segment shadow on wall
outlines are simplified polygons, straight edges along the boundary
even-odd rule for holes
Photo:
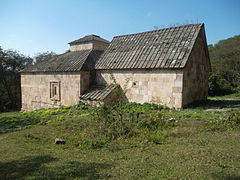
[[[93,84],[91,85],[106,85],[107,83],[107,82],[104,78],[101,73],[97,71],[98,72],[94,72],[94,76],[92,76],[93,78],[93,82],[92,80]]]
[[[125,103],[129,102],[129,101],[126,95],[127,90],[122,88],[117,82],[111,70],[106,70],[101,72],[104,72],[109,73],[111,81],[110,84],[113,84],[118,85],[118,89],[117,87],[104,101],[104,103],[110,104],[121,103]],[[102,75],[101,73],[97,72],[95,72],[94,75],[91,76],[94,77],[91,85],[94,86],[94,85],[99,86],[105,86],[109,85],[109,84]],[[126,81],[126,85],[128,83],[127,79]]]
[[[24,159],[16,160],[8,162],[0,162],[0,175],[1,179],[17,179],[19,180],[28,178],[45,179],[66,179],[79,178],[96,179],[100,179],[99,169],[105,169],[110,167],[110,165],[102,163],[88,163],[84,162],[72,161],[66,163],[59,167],[50,167],[44,166],[48,163],[55,162],[59,159],[46,155],[48,156],[25,157]],[[109,178],[107,176],[102,178]]]
[[[119,87],[118,90],[119,88],[120,97],[123,103],[128,103],[129,101],[126,95],[126,90],[122,89],[122,88],[120,85]]]

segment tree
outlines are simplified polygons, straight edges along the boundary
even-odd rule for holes
[[[48,52],[38,53],[35,57],[35,63],[38,63],[50,60],[50,59],[56,55],[56,53],[51,51],[52,52],[46,51]]]
[[[212,68],[212,72],[209,80],[210,94],[214,95],[221,94],[226,94],[227,92],[231,92],[235,89],[239,87],[240,87],[240,35],[234,37],[219,41],[217,44],[213,45],[209,45],[209,51]]]
[[[19,71],[26,67],[27,65],[32,64],[33,60],[31,57],[24,56],[23,54],[19,54],[17,51],[11,50],[3,50],[0,46],[0,93],[1,91],[0,98],[0,111],[2,111],[8,109],[15,109],[20,107],[20,80]]]

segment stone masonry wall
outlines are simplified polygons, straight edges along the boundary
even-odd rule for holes
[[[111,73],[117,82],[126,93],[126,98],[131,102],[136,102],[140,103],[149,102],[164,104],[170,107],[181,108],[182,106],[182,90],[183,72],[180,70],[111,70],[111,72],[98,70],[96,72],[96,84],[109,84],[113,82],[113,80],[111,77]]]
[[[88,50],[93,48],[93,44],[92,43],[88,43],[86,44],[74,45],[70,45],[70,46],[69,50],[72,51],[77,51]]]
[[[80,82],[80,88],[81,86],[80,90],[80,94],[83,94],[87,89],[88,91],[89,86],[90,88],[90,82],[91,84],[90,79],[90,72],[88,71],[81,71],[80,73],[81,77]]]
[[[93,43],[93,49],[95,50],[104,51],[107,47],[109,44],[109,43],[95,41]]]
[[[204,44],[206,43],[205,36],[203,29],[202,29],[196,41],[193,49],[191,53],[188,61],[185,68],[184,67],[183,92],[183,106],[185,106],[190,103],[197,100],[203,100],[207,98],[208,94],[208,77],[210,69],[210,62],[208,54],[206,45]]]
[[[106,49],[106,47],[110,44],[103,42],[94,41],[89,43],[83,44],[70,45],[70,46],[69,50],[72,51],[76,51],[89,50],[94,49],[92,50],[97,50],[102,51]]]
[[[56,107],[63,105],[70,105],[77,104],[79,101],[80,89],[80,73],[69,73],[63,72],[65,73],[26,73],[22,73],[21,76],[21,80],[22,102],[22,110],[26,111],[31,110],[43,108]],[[60,98],[57,102],[57,100],[52,100],[50,97],[50,82],[58,82],[60,87],[59,86],[60,92]]]

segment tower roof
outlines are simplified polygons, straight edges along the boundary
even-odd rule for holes
[[[69,42],[68,44],[73,45],[79,44],[83,44],[88,43],[94,41],[98,41],[108,43],[110,42],[108,41],[105,39],[104,39],[97,35],[91,34],[92,35],[87,35],[79,39]]]

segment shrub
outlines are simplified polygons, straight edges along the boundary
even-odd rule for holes
[[[153,130],[154,130],[165,127],[165,128],[167,127],[171,127],[175,125],[175,121],[173,120],[168,120],[166,116],[166,111],[162,110],[160,111],[155,111],[150,114],[150,117],[144,118],[139,121],[139,126],[142,127],[147,128]]]
[[[209,85],[208,83],[209,89],[209,95],[213,96],[216,95],[224,95],[229,94],[234,92],[232,87],[231,85],[224,77],[220,75],[215,73],[211,73],[209,77]]]
[[[240,111],[234,110],[232,111],[231,111],[228,117],[228,118],[223,121],[224,123],[224,124],[228,125],[232,127],[236,127],[239,128],[240,126]]]
[[[167,109],[167,107],[164,107],[166,106],[150,103],[145,103],[141,104],[133,102],[129,103],[128,103],[121,105],[121,108],[125,110],[141,113],[145,113],[148,114],[154,111],[163,109]]]
[[[205,130],[210,131],[218,131],[230,129],[240,128],[240,112],[237,110],[232,110],[226,114],[218,117],[219,118],[212,118],[212,119],[204,128]]]
[[[239,97],[240,97],[240,87],[238,87],[234,89],[235,93],[236,96]]]
[[[96,108],[95,113],[92,115],[95,127],[96,133],[101,136],[105,136],[109,138],[110,139],[116,139],[122,136],[130,136],[134,133],[133,130],[133,124],[135,120],[136,115],[132,112],[127,111],[122,109],[117,106],[109,106],[105,105],[98,108]]]
[[[167,111],[165,107],[160,105],[146,103],[142,104],[134,103],[128,103],[119,105],[112,106],[104,105],[95,109],[95,113],[92,114],[93,120],[93,124],[97,135],[102,136],[108,137],[110,139],[116,139],[122,137],[130,137],[135,135],[139,132],[140,128],[146,128],[152,130],[160,129],[166,127],[171,127],[175,125],[175,122],[171,120],[171,121],[167,119],[166,114]]]

